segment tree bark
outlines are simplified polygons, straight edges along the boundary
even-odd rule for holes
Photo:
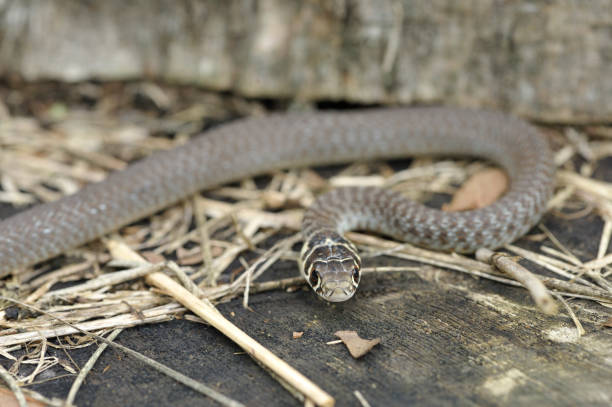
[[[215,89],[260,98],[290,98],[305,101],[338,100],[368,104],[440,103],[505,109],[536,120],[560,122],[608,122],[612,120],[612,11],[609,0],[498,1],[494,0],[455,1],[451,0],[231,0],[227,1],[169,0],[107,0],[99,2],[80,0],[37,1],[33,0],[0,0],[0,76],[17,74],[28,80],[124,80],[142,77]]]

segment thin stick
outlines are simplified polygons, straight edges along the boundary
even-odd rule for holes
[[[139,278],[151,272],[157,271],[165,266],[162,264],[154,264],[146,263],[145,265],[131,269],[110,273],[104,274],[96,278],[89,280],[84,283],[66,288],[52,291],[45,294],[42,298],[49,298],[59,296],[64,296],[100,288]]]
[[[240,260],[242,264],[245,269],[246,278],[243,295],[243,307],[248,310],[249,293],[251,285],[251,277],[254,269],[248,266],[248,265],[242,256],[239,260]]]
[[[557,313],[557,306],[544,284],[533,274],[516,262],[512,260],[507,254],[497,253],[485,248],[481,248],[476,251],[476,258],[481,261],[494,265],[518,281],[529,291],[537,306],[545,313],[549,315],[553,315]]]
[[[353,393],[363,407],[371,407],[370,403],[366,400],[362,393],[358,390],[355,390]]]
[[[192,200],[193,213],[196,221],[196,225],[200,239],[200,245],[202,256],[203,264],[202,268],[203,272],[207,277],[207,282],[214,285],[215,281],[212,279],[216,277],[211,276],[212,258],[210,239],[207,224],[206,226],[204,211],[200,209],[198,195],[195,195]]]
[[[66,405],[72,405],[78,391],[86,377],[104,351],[108,346],[106,343],[102,343],[96,350],[82,368],[73,383],[71,387],[67,397],[65,401]],[[111,332],[107,339],[110,341],[112,341],[124,330],[120,328]]]
[[[292,277],[276,280],[257,283],[251,283],[250,293],[257,293],[280,289],[278,290],[286,289],[290,287],[301,286],[307,283],[301,275],[296,277]]]
[[[571,318],[575,325],[577,330],[578,337],[579,337],[583,336],[586,332],[575,314],[567,302],[562,297],[562,296],[556,293],[552,294],[561,302]]]
[[[166,267],[173,272],[185,287],[194,295],[200,298],[204,298],[204,294],[200,288],[191,280],[184,270],[179,267],[175,262],[171,261],[166,262]]]
[[[125,314],[121,314],[111,318],[97,319],[70,325],[64,324],[47,328],[0,336],[0,347],[20,344],[39,339],[42,337],[49,338],[70,335],[82,331],[95,331],[108,328],[129,327],[146,323],[156,323],[170,320],[173,312],[179,312],[184,309],[175,303],[155,307],[141,312],[145,317],[143,318],[131,312]]]
[[[566,281],[561,280],[554,278],[542,277],[541,280],[544,285],[548,288],[556,291],[565,296],[580,296],[583,298],[587,297],[592,299],[596,299],[597,301],[612,302],[612,294],[599,288],[593,288]]]
[[[600,241],[598,249],[597,259],[603,258],[607,251],[612,235],[612,218],[607,214],[602,214],[602,218],[604,219],[604,226],[601,234]],[[606,288],[608,291],[612,291],[612,284],[609,283],[601,273],[601,269],[597,269],[592,271],[594,272],[598,278],[598,281],[602,287]]]
[[[606,253],[609,245],[612,234],[612,219],[608,219],[604,217],[605,221],[601,236],[599,245],[597,259],[603,258]]]
[[[43,337],[42,338],[41,349],[38,363],[36,367],[26,380],[27,383],[30,384],[32,383],[36,376],[40,371],[45,361],[45,357],[47,348],[47,339]]]
[[[554,291],[554,293],[560,295],[564,297],[568,297],[574,299],[583,299],[597,302],[601,303],[605,303],[609,306],[612,306],[612,302],[609,301],[596,296],[577,294],[570,292],[558,291]]]
[[[553,243],[556,246],[568,257],[573,264],[577,265],[581,265],[582,263],[570,250],[565,247],[547,227],[543,224],[539,224],[538,226],[544,233]]]
[[[612,184],[582,176],[576,173],[564,170],[557,171],[557,179],[559,183],[573,185],[578,188],[597,196],[607,199],[612,199]]]
[[[572,267],[566,263],[556,259],[518,247],[511,244],[504,246],[504,248],[515,253],[524,258],[572,281],[575,281],[587,286],[594,288],[599,288],[598,286],[588,281],[565,270],[564,268],[570,269]],[[582,266],[587,268],[587,262]]]
[[[597,259],[584,263],[583,267],[587,268],[588,269],[597,269],[602,268],[609,265],[610,264],[612,264],[612,253]]]

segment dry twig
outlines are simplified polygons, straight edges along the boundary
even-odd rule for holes
[[[509,256],[502,253],[496,253],[488,249],[481,248],[476,251],[476,258],[481,261],[492,264],[518,281],[529,291],[537,306],[546,314],[553,315],[557,313],[557,306],[543,283],[533,274],[516,262],[512,260]]]

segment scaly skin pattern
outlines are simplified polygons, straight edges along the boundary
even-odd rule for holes
[[[199,191],[232,181],[282,168],[419,155],[453,155],[479,157],[491,160],[505,169],[511,181],[509,191],[499,200],[486,208],[458,213],[445,213],[408,200],[397,193],[376,188],[342,188],[322,195],[305,214],[303,228],[305,239],[301,269],[308,281],[322,297],[336,302],[352,297],[359,280],[360,260],[353,245],[342,237],[343,233],[354,228],[371,230],[412,243],[437,249],[470,252],[479,247],[495,248],[513,240],[523,234],[538,221],[552,192],[554,170],[551,150],[536,129],[523,121],[500,113],[447,108],[390,108],[340,112],[298,113],[243,119],[216,128],[171,151],[155,154],[111,175],[103,182],[88,185],[75,194],[50,203],[37,206],[0,222],[0,274],[18,270],[55,256],[141,218]]]

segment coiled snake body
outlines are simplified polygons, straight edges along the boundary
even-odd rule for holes
[[[448,213],[426,207],[405,198],[395,192],[371,187],[341,188],[322,195],[306,213],[303,222],[304,244],[299,268],[318,295],[330,301],[342,301],[352,297],[359,282],[361,262],[354,246],[342,237],[347,230],[357,228],[375,231],[412,243],[437,249],[470,252],[481,246],[494,248],[518,238],[538,221],[552,192],[553,169],[551,152],[546,142],[533,127],[518,119],[498,113],[444,108],[396,108],[347,112],[292,114],[243,119],[217,128],[179,148],[150,156],[96,184],[90,184],[77,193],[54,202],[37,206],[0,222],[0,272],[12,271],[50,258],[154,212],[200,190],[281,168],[423,154],[464,155],[490,159],[505,169],[511,180],[510,188],[502,198],[486,208],[458,213]]]

